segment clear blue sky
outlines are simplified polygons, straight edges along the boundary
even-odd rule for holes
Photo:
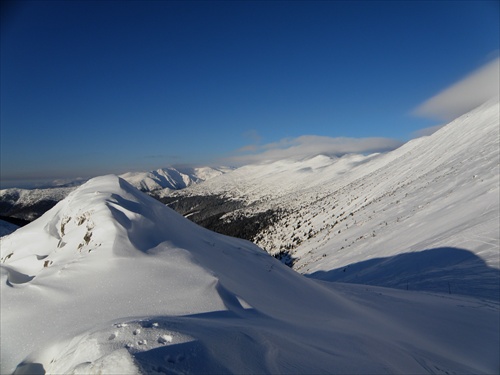
[[[37,1],[2,2],[1,29],[1,187],[25,184],[27,180],[45,180],[91,176],[135,170],[148,170],[175,164],[212,164],[223,158],[227,161],[241,149],[257,149],[305,135],[328,137],[380,137],[406,141],[419,129],[436,125],[439,121],[414,116],[411,112],[423,102],[499,55],[499,1],[390,1],[386,2],[294,1],[219,2],[125,1]]]

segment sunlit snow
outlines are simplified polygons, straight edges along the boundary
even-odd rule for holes
[[[418,294],[379,288],[338,285],[310,280],[288,268],[249,242],[218,235],[195,225],[115,176],[105,176],[88,181],[35,222],[2,239],[2,331],[2,373],[27,370],[43,373],[222,373],[351,373],[490,372],[498,368],[498,304],[488,301],[455,296]]]
[[[216,234],[198,226],[113,175],[95,178],[80,186],[40,218],[1,239],[1,373],[69,374],[288,373],[394,373],[456,373],[493,374],[500,369],[500,308],[498,298],[498,103],[488,103],[427,138],[417,139],[387,155],[349,155],[335,160],[322,156],[304,161],[278,161],[267,169],[293,171],[267,180],[267,186],[280,186],[284,176],[313,175],[317,180],[299,179],[297,192],[284,183],[281,192],[274,190],[274,204],[296,202],[296,211],[259,240],[274,246],[287,239],[287,225],[311,236],[292,248],[297,261],[294,267],[308,278],[287,267],[250,242]],[[248,201],[262,200],[263,184],[254,187],[245,178],[245,167],[209,180],[203,189],[216,190],[216,179],[228,180],[234,172],[242,178],[235,188],[245,186]],[[322,182],[333,194],[324,196],[318,181]]]

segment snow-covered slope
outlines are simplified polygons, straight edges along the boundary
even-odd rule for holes
[[[499,304],[464,297],[415,293],[381,288],[340,285],[306,279],[249,242],[219,235],[197,226],[115,176],[105,176],[88,181],[36,221],[1,239],[1,372],[23,371],[39,373],[334,373],[492,373],[499,369]]]
[[[135,187],[142,191],[149,192],[165,189],[170,190],[174,190],[183,189],[190,186],[223,174],[232,169],[224,167],[216,168],[208,167],[186,168],[178,169],[171,167],[168,168],[162,168],[155,171],[145,172],[129,172],[119,176]]]
[[[390,162],[303,209],[299,209],[293,216],[306,223],[301,229],[309,233],[312,237],[296,248],[294,255],[298,258],[296,268],[308,273],[341,269],[341,276],[332,271],[328,276],[335,279],[366,282],[367,278],[344,269],[349,265],[357,264],[357,273],[371,273],[370,282],[381,285],[390,285],[381,280],[392,267],[391,274],[403,271],[380,262],[362,266],[359,262],[375,258],[394,259],[398,254],[419,252],[432,249],[460,249],[468,251],[483,262],[482,271],[494,270],[485,288],[492,288],[490,296],[499,298],[498,271],[500,267],[499,250],[500,182],[499,163],[500,141],[499,108],[498,102],[490,102],[459,118],[429,137],[414,140],[387,157]],[[471,266],[469,277],[478,277],[473,287],[481,290],[477,265],[452,258],[457,252],[441,251],[440,256],[457,263],[451,268],[436,275],[435,284],[444,290],[445,280],[455,283],[456,292],[470,294],[476,293],[467,289],[464,272],[454,272]],[[406,286],[406,278],[420,276],[401,273],[398,281],[392,280],[391,285]],[[439,261],[439,257],[430,256],[426,262]],[[336,207],[323,213],[322,207]],[[398,262],[399,267],[404,268],[406,262]]]
[[[389,159],[383,167],[373,168],[367,164],[367,174],[331,192],[315,202],[300,208],[261,238],[260,244],[290,244],[290,223],[297,240],[292,254],[297,260],[294,267],[299,271],[330,279],[395,287],[446,291],[451,288],[453,292],[499,299],[500,190],[499,155],[499,102],[490,102],[456,120],[429,137],[417,139],[380,159]],[[418,270],[407,263],[416,261],[422,264]],[[436,262],[442,264],[439,273],[434,270]],[[413,254],[403,259],[400,254]],[[378,257],[378,262],[365,262]]]
[[[347,177],[351,179],[364,173],[364,164],[380,155],[378,154],[366,155],[348,154],[339,158],[332,156],[319,155],[302,159],[285,159],[269,163],[253,164],[241,167],[205,182],[203,185],[194,186],[177,195],[220,195],[245,200],[248,204],[265,203],[272,205],[273,200],[291,195],[295,198],[326,184],[341,180]],[[348,176],[344,176],[348,172]]]
[[[416,139],[389,153],[369,156],[347,155],[338,159],[321,156],[304,160],[286,160],[266,164],[246,166],[174,194],[177,201],[188,196],[214,195],[247,202],[246,207],[227,212],[218,228],[229,228],[232,223],[242,223],[241,217],[261,218],[255,214],[265,212],[268,225],[257,229],[252,240],[272,254],[281,254],[294,261],[294,268],[302,273],[326,279],[365,283],[376,285],[477,295],[497,299],[500,295],[499,289],[500,194],[499,151],[500,127],[498,98],[485,104],[457,119],[430,136]],[[442,272],[434,272],[431,264],[438,260],[442,266]],[[415,261],[423,263],[418,271],[407,264]],[[427,273],[423,281],[419,281],[423,272]],[[404,258],[399,254],[413,254]],[[398,267],[384,267],[395,263]],[[367,262],[376,258],[378,262]]]

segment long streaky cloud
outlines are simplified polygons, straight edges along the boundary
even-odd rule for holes
[[[414,110],[412,114],[422,117],[450,121],[462,115],[487,101],[492,98],[499,96],[500,90],[500,58],[497,58],[473,72],[458,82],[429,99]]]
[[[240,154],[229,157],[224,159],[224,163],[236,166],[241,165],[269,162],[290,158],[297,159],[310,157],[318,155],[336,156],[340,156],[351,153],[355,153],[366,154],[390,151],[400,146],[402,142],[397,140],[386,138],[348,138],[344,137],[336,138],[324,136],[306,135],[295,138],[286,138],[276,142],[258,146],[252,146],[255,152],[242,154],[240,152],[251,148],[245,147],[239,150]]]

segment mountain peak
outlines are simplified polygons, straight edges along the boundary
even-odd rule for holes
[[[93,178],[72,192],[63,200],[36,221],[18,230],[15,235],[5,240],[2,247],[1,260],[9,259],[9,267],[15,271],[33,277],[47,273],[49,267],[63,267],[77,259],[81,261],[83,257],[96,254],[100,257],[122,256],[138,250],[144,252],[150,251],[159,243],[167,240],[181,247],[190,241],[189,237],[184,239],[179,234],[188,231],[200,232],[204,230],[185,219],[156,200],[140,192],[123,179],[114,175]],[[117,238],[121,239],[119,247],[116,243]],[[11,247],[17,251],[11,252]]]

